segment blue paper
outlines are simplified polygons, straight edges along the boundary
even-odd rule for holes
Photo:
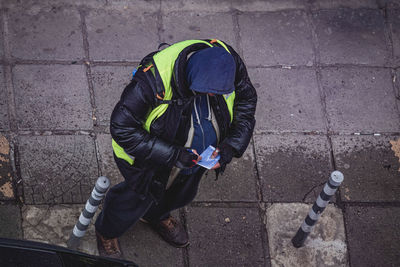
[[[197,164],[205,168],[210,169],[219,161],[220,157],[220,155],[218,155],[214,158],[211,158],[212,153],[216,150],[215,149],[214,147],[210,145],[204,152],[200,155],[202,158]]]

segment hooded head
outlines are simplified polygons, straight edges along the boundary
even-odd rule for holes
[[[199,51],[193,54],[188,60],[186,70],[186,76],[188,83],[190,89],[197,92],[204,93],[210,93],[222,95],[223,94],[231,94],[234,90],[234,85],[236,66],[233,56],[222,47],[211,47]]]

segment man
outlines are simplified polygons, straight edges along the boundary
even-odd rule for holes
[[[218,175],[234,157],[241,157],[248,145],[255,125],[256,92],[249,79],[246,68],[239,56],[232,48],[221,41],[215,40],[189,40],[177,43],[145,57],[137,69],[131,82],[125,89],[111,116],[111,131],[115,161],[125,181],[111,188],[107,194],[103,209],[96,222],[96,236],[100,255],[118,258],[122,257],[118,239],[126,230],[140,219],[148,224],[166,241],[175,247],[183,247],[189,244],[188,236],[183,226],[170,215],[170,211],[183,207],[192,201],[196,195],[199,183],[206,169],[195,164],[200,160],[199,155],[210,145],[217,147],[212,156],[220,155],[219,162],[213,167]]]

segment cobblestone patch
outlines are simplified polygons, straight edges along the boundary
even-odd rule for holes
[[[19,142],[19,147],[21,162],[21,172],[25,197],[25,202],[29,204],[46,204],[69,203],[84,203],[88,198],[97,178],[98,174],[96,155],[94,149],[94,142],[90,136],[21,136]]]

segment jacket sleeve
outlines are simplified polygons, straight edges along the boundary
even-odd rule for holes
[[[175,146],[168,142],[147,132],[143,127],[148,114],[154,103],[154,98],[152,90],[149,87],[141,86],[140,82],[133,80],[125,89],[119,101],[112,112],[111,119],[110,129],[112,137],[124,150],[127,153],[133,157],[170,167],[174,166],[177,160],[179,149]]]
[[[250,80],[244,63],[236,52],[229,46],[228,47],[235,60],[236,64],[235,87],[235,100],[233,110],[233,120],[227,136],[223,142],[233,147],[235,151],[234,156],[237,157],[241,157],[245,151],[250,141],[255,125],[255,115],[257,100],[257,93]]]

